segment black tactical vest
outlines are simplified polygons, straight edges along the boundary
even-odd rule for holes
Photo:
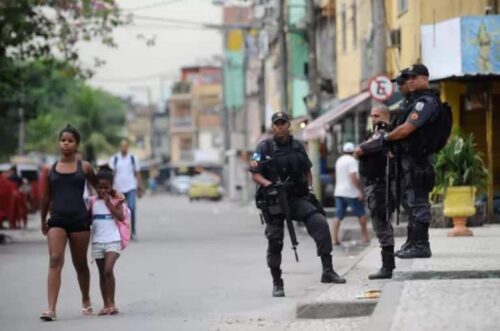
[[[371,154],[363,155],[359,158],[359,172],[360,176],[364,178],[369,180],[373,180],[385,177],[385,172],[387,161],[386,152],[383,150],[376,153]],[[366,137],[365,141],[371,138],[375,131]]]
[[[294,183],[297,190],[300,191],[304,190],[307,191],[307,179],[304,174],[309,170],[308,165],[307,158],[299,142],[290,137],[289,142],[285,144],[279,144],[273,139],[267,139],[266,144],[267,153],[271,158],[272,160],[267,167],[271,175],[273,182],[276,178],[274,176],[278,175],[282,182],[289,182]]]

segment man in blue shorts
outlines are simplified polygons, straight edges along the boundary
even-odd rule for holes
[[[335,167],[336,178],[335,193],[334,192],[336,207],[336,217],[333,222],[332,227],[332,240],[334,245],[340,245],[339,235],[340,223],[346,215],[347,207],[351,208],[353,214],[358,217],[361,228],[361,235],[364,243],[368,243],[369,239],[367,229],[367,222],[364,209],[364,197],[362,184],[359,178],[358,169],[359,168],[358,161],[354,158],[353,154],[355,146],[350,142],[346,142],[343,147],[343,155],[337,161]]]

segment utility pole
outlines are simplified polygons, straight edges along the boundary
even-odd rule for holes
[[[287,30],[287,21],[285,15],[285,8],[286,0],[280,0],[279,11],[278,24],[279,34],[281,69],[281,111],[289,114],[288,97],[288,65],[287,42],[286,38]]]
[[[315,13],[315,0],[306,0],[306,6],[307,22],[306,26],[309,49],[308,78],[309,88],[309,94],[307,98],[307,107],[310,119],[313,120],[319,116],[321,105],[321,94],[319,80],[317,51],[316,38],[316,31],[317,29]],[[319,152],[320,148],[320,143],[318,139],[309,141],[309,153],[313,166],[312,170],[313,184],[313,189],[318,198],[321,199],[320,166],[320,156]]]
[[[386,23],[385,5],[384,0],[372,0],[372,21],[374,32],[373,44],[372,71],[372,75],[374,76],[378,74],[386,74],[386,50],[387,46],[385,21]],[[372,104],[375,105],[381,104],[372,98]]]

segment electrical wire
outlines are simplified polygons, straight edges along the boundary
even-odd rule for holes
[[[128,83],[141,81],[150,80],[161,78],[165,78],[174,79],[178,77],[178,74],[168,73],[160,73],[156,74],[152,74],[140,76],[131,77],[113,78],[92,78],[92,80],[96,82],[109,83]]]
[[[169,18],[155,17],[138,15],[134,15],[134,19],[145,20],[160,22],[173,23],[184,24],[188,24],[202,26],[202,27],[211,26],[215,24],[216,23],[203,22],[197,21],[193,21],[177,19]]]
[[[180,0],[168,0],[170,1],[166,1],[158,2],[153,4],[136,7],[130,8],[125,8],[121,9],[122,11],[127,12],[139,11],[141,10],[153,8],[160,7],[172,4],[178,2],[182,1]]]

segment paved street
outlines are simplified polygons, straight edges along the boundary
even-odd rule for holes
[[[38,315],[46,306],[46,277],[48,260],[46,243],[38,229],[38,218],[32,218],[29,231],[9,232],[16,240],[12,244],[0,246],[0,275],[2,282],[0,289],[0,318],[3,330],[103,330],[111,327],[126,330],[204,330],[216,327],[221,323],[236,323],[240,321],[257,320],[289,321],[295,318],[297,301],[314,297],[327,290],[330,286],[320,283],[320,260],[316,257],[314,244],[303,228],[298,228],[300,264],[295,262],[287,238],[284,250],[284,275],[287,297],[283,299],[271,298],[271,281],[265,262],[266,241],[263,234],[264,229],[253,209],[226,202],[203,202],[189,203],[185,197],[159,195],[142,199],[139,205],[139,241],[132,243],[119,260],[115,271],[117,279],[117,303],[122,312],[119,316],[105,317],[88,317],[80,315],[80,295],[68,250],[63,275],[63,281],[58,304],[58,322],[50,324],[39,322]],[[90,265],[92,275],[91,294],[95,311],[101,308],[101,300],[98,288],[97,269],[95,263]],[[336,252],[334,257],[336,268],[342,273],[347,271],[355,258],[344,252]]]

